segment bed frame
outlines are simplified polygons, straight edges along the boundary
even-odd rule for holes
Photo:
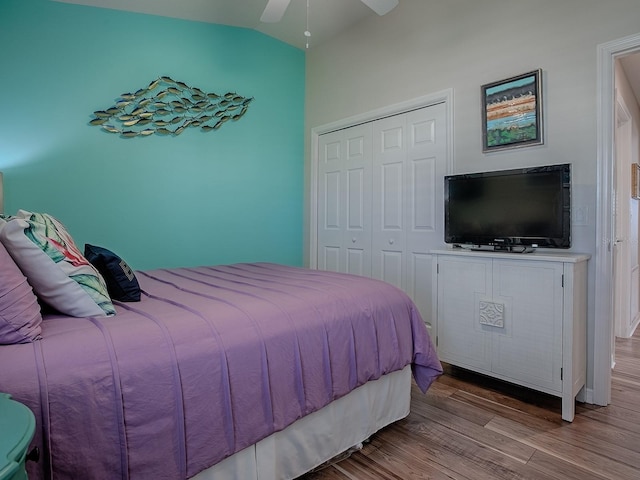
[[[407,416],[410,410],[411,370],[409,365],[402,370],[385,375],[377,380],[369,382],[319,410],[297,421],[282,431],[273,434],[254,445],[224,460],[218,464],[196,475],[192,480],[273,480],[294,479],[353,447],[358,447],[373,434],[386,426]]]

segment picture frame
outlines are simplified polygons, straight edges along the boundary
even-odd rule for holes
[[[631,163],[631,197],[634,199],[640,199],[640,165],[637,163]]]
[[[538,69],[523,74],[487,84],[481,86],[482,110],[482,126],[483,148],[484,153],[501,150],[544,144],[542,81],[542,70]]]

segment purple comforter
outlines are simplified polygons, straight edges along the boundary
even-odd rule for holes
[[[189,477],[331,402],[370,380],[412,364],[414,378],[424,392],[442,370],[417,308],[405,294],[389,284],[361,277],[268,264],[239,264],[235,265],[136,272],[144,295],[139,303],[116,303],[117,316],[109,318],[75,318],[52,314],[44,318],[42,340],[29,344],[0,346],[0,390],[31,407],[37,419],[36,433],[32,446],[38,446],[42,457],[37,465],[29,461],[30,479],[54,477],[58,479],[181,479]]]

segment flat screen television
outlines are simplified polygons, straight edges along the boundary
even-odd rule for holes
[[[445,200],[445,243],[473,247],[491,247],[495,250],[528,251],[534,248],[569,248],[571,244],[570,226],[571,220],[571,172],[570,163],[526,168],[453,175],[445,176],[444,184]]]

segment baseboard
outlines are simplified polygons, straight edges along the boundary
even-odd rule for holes
[[[585,388],[585,403],[590,404],[594,404],[594,393],[592,388]]]

